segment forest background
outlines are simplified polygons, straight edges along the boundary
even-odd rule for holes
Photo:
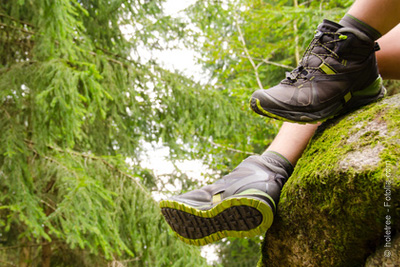
[[[175,238],[163,219],[154,196],[178,194],[211,182],[232,170],[238,163],[251,154],[263,152],[279,129],[279,122],[255,115],[248,108],[248,98],[254,90],[275,85],[298,63],[318,24],[325,18],[337,21],[354,1],[248,0],[198,1],[186,9],[184,18],[171,17],[164,12],[162,0],[3,0],[0,6],[0,266],[206,266],[210,264],[201,256],[199,248],[186,245]],[[259,238],[249,239],[224,239],[217,244],[219,260],[212,265],[233,266],[255,266],[260,256]],[[198,55],[198,62],[203,68],[202,80],[163,67],[154,55],[165,50],[181,48],[183,44]],[[161,177],[154,174],[154,170],[140,163],[149,144],[160,144],[169,149],[169,160],[177,167],[172,173]],[[206,172],[200,182],[178,169],[177,162],[194,159],[202,161],[212,172]],[[392,94],[396,83],[385,81]]]

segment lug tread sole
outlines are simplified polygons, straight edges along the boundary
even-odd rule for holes
[[[225,237],[250,237],[262,234],[271,226],[273,219],[273,211],[271,207],[262,200],[254,197],[244,196],[225,199],[208,210],[200,210],[180,202],[169,200],[165,200],[160,202],[161,211],[167,222],[180,239],[186,243],[200,246],[217,241]]]

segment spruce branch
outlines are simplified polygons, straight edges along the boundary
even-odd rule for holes
[[[47,145],[47,147],[55,151],[63,153],[67,153],[87,159],[98,161],[102,162],[102,163],[110,169],[118,173],[123,176],[128,178],[135,182],[136,184],[141,190],[143,192],[148,196],[150,196],[150,194],[140,183],[136,178],[129,174],[121,170],[117,167],[111,164],[104,159],[100,157],[86,154],[77,152],[75,151],[66,151],[56,147],[49,145]],[[68,172],[72,172],[77,179],[78,175],[73,171],[68,169],[69,168],[63,165],[63,164],[52,158],[47,156],[42,157],[46,159],[57,164],[63,168]],[[30,140],[25,139],[25,141],[28,145],[31,150],[36,154],[40,156],[40,154],[33,148],[34,142]]]
[[[256,153],[245,151],[240,150],[228,147],[214,142],[210,140],[205,137],[200,136],[200,138],[208,142],[213,145],[213,146],[222,148],[227,150],[230,151],[237,153],[242,153],[250,155],[256,155]]]
[[[144,188],[136,178],[129,174],[121,170],[115,166],[111,164],[104,159],[100,157],[94,156],[76,152],[74,151],[70,151],[71,154],[85,158],[93,160],[100,161],[109,168],[114,171],[115,171],[121,175],[130,179],[135,182],[138,187],[147,195],[150,196],[149,192]]]
[[[41,246],[57,243],[62,242],[61,240],[53,240],[50,242],[45,242],[41,243],[33,244],[17,245],[13,246],[0,247],[0,251],[2,250],[6,250],[22,248],[36,247]]]
[[[35,26],[27,22],[19,20],[19,19],[13,17],[6,14],[0,13],[0,17],[4,17],[19,23],[22,24],[27,25],[33,28],[35,27]]]
[[[54,212],[56,209],[56,208],[52,206],[52,205],[45,201],[41,199],[40,202],[42,203],[53,210]]]
[[[129,68],[130,66],[123,62],[117,59],[121,59],[127,62],[131,63],[135,65],[139,65],[138,62],[129,59],[117,54],[111,52],[103,48],[96,46],[95,48],[101,51],[107,56],[107,60],[113,63],[115,63],[125,67],[125,68]],[[11,25],[5,24],[0,22],[0,27],[6,27],[17,30],[21,31],[28,34],[35,35],[37,32],[27,30],[23,28],[17,27]],[[100,57],[100,55],[93,51],[82,49],[84,51],[93,56]],[[19,21],[19,22],[30,26],[32,25]],[[5,15],[0,13],[0,16],[2,16],[9,17]],[[57,44],[60,42],[56,41],[54,42]]]
[[[8,119],[11,119],[11,116],[8,112],[3,106],[2,109],[5,113]]]
[[[113,261],[111,262],[111,266],[114,267],[125,266],[124,263],[126,263],[138,261],[142,258],[143,255],[141,253],[140,255],[132,259],[126,260],[118,260],[114,258],[116,257],[113,257]],[[104,258],[103,255],[102,257]]]
[[[0,263],[5,264],[8,266],[18,266],[14,264],[13,263],[1,260],[0,259]],[[0,249],[1,251],[1,247]]]
[[[109,60],[109,61],[120,65],[125,67],[129,67],[124,63],[122,62],[112,58],[108,58],[107,60]],[[99,57],[100,56],[96,53],[92,51],[88,51],[89,54],[95,56]]]
[[[267,60],[268,59],[262,59],[263,62],[267,64],[273,65],[284,68],[292,70],[295,68],[293,67],[288,65],[282,64]]]
[[[72,173],[75,177],[76,178],[78,179],[78,177],[77,173],[72,170],[69,169],[69,168],[58,161],[50,157],[41,155],[35,150],[32,150],[33,152],[39,156],[41,156],[47,160],[51,162],[55,163],[65,170],[69,173]]]
[[[108,55],[113,57],[116,62],[116,63],[121,61],[119,61],[114,58],[118,58],[133,64],[137,66],[138,64],[139,66],[138,62],[134,61],[117,54],[111,52],[103,48],[96,46],[95,48],[102,51],[104,53]]]
[[[19,62],[13,65],[1,68],[0,69],[0,75],[4,74],[14,69],[16,69],[24,67],[25,65],[29,65],[37,63],[38,62],[34,60],[31,60],[27,61]]]
[[[291,70],[295,69],[294,67],[287,65],[279,63],[272,61],[271,61],[267,59],[269,57],[264,58],[266,59],[254,58],[253,59],[253,60],[265,62],[263,63],[267,64],[272,65],[287,69]],[[240,57],[247,58],[247,57],[240,55]]]
[[[25,33],[32,34],[32,35],[36,33],[35,32],[29,31],[23,28],[13,26],[1,23],[0,22],[0,26],[3,27],[7,27],[13,29],[19,30]]]

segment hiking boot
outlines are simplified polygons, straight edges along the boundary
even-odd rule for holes
[[[386,91],[382,84],[382,80],[378,72],[375,53],[379,48],[378,44],[362,32],[352,28],[345,27],[325,19],[319,26],[313,39],[304,54],[301,62],[297,68],[291,72],[286,74],[286,78],[278,85],[266,90],[262,89],[253,93],[250,103],[253,110],[258,114],[286,121],[305,123],[313,123],[324,121],[337,115],[343,114],[353,109],[367,104],[384,96]]]
[[[226,237],[249,237],[262,234],[271,226],[282,187],[293,171],[292,165],[282,156],[274,152],[267,152],[259,156],[252,156],[246,159],[232,172],[214,183],[178,196],[175,196],[160,202],[161,211],[168,223],[181,240],[189,244],[204,245]]]

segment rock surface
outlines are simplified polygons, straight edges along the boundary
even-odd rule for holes
[[[387,266],[385,265],[367,265],[376,262],[380,262],[391,264],[399,259],[399,239],[394,236],[400,229],[400,94],[367,106],[343,117],[328,122],[322,125],[313,138],[297,165],[293,174],[284,187],[274,223],[266,234],[262,247],[262,257],[258,266]],[[382,255],[390,241],[390,257]]]
[[[365,267],[376,267],[380,266],[385,267],[400,267],[400,236],[398,233],[390,245],[390,247],[385,247],[385,244],[381,247],[373,254],[369,257],[368,258],[366,262]]]

